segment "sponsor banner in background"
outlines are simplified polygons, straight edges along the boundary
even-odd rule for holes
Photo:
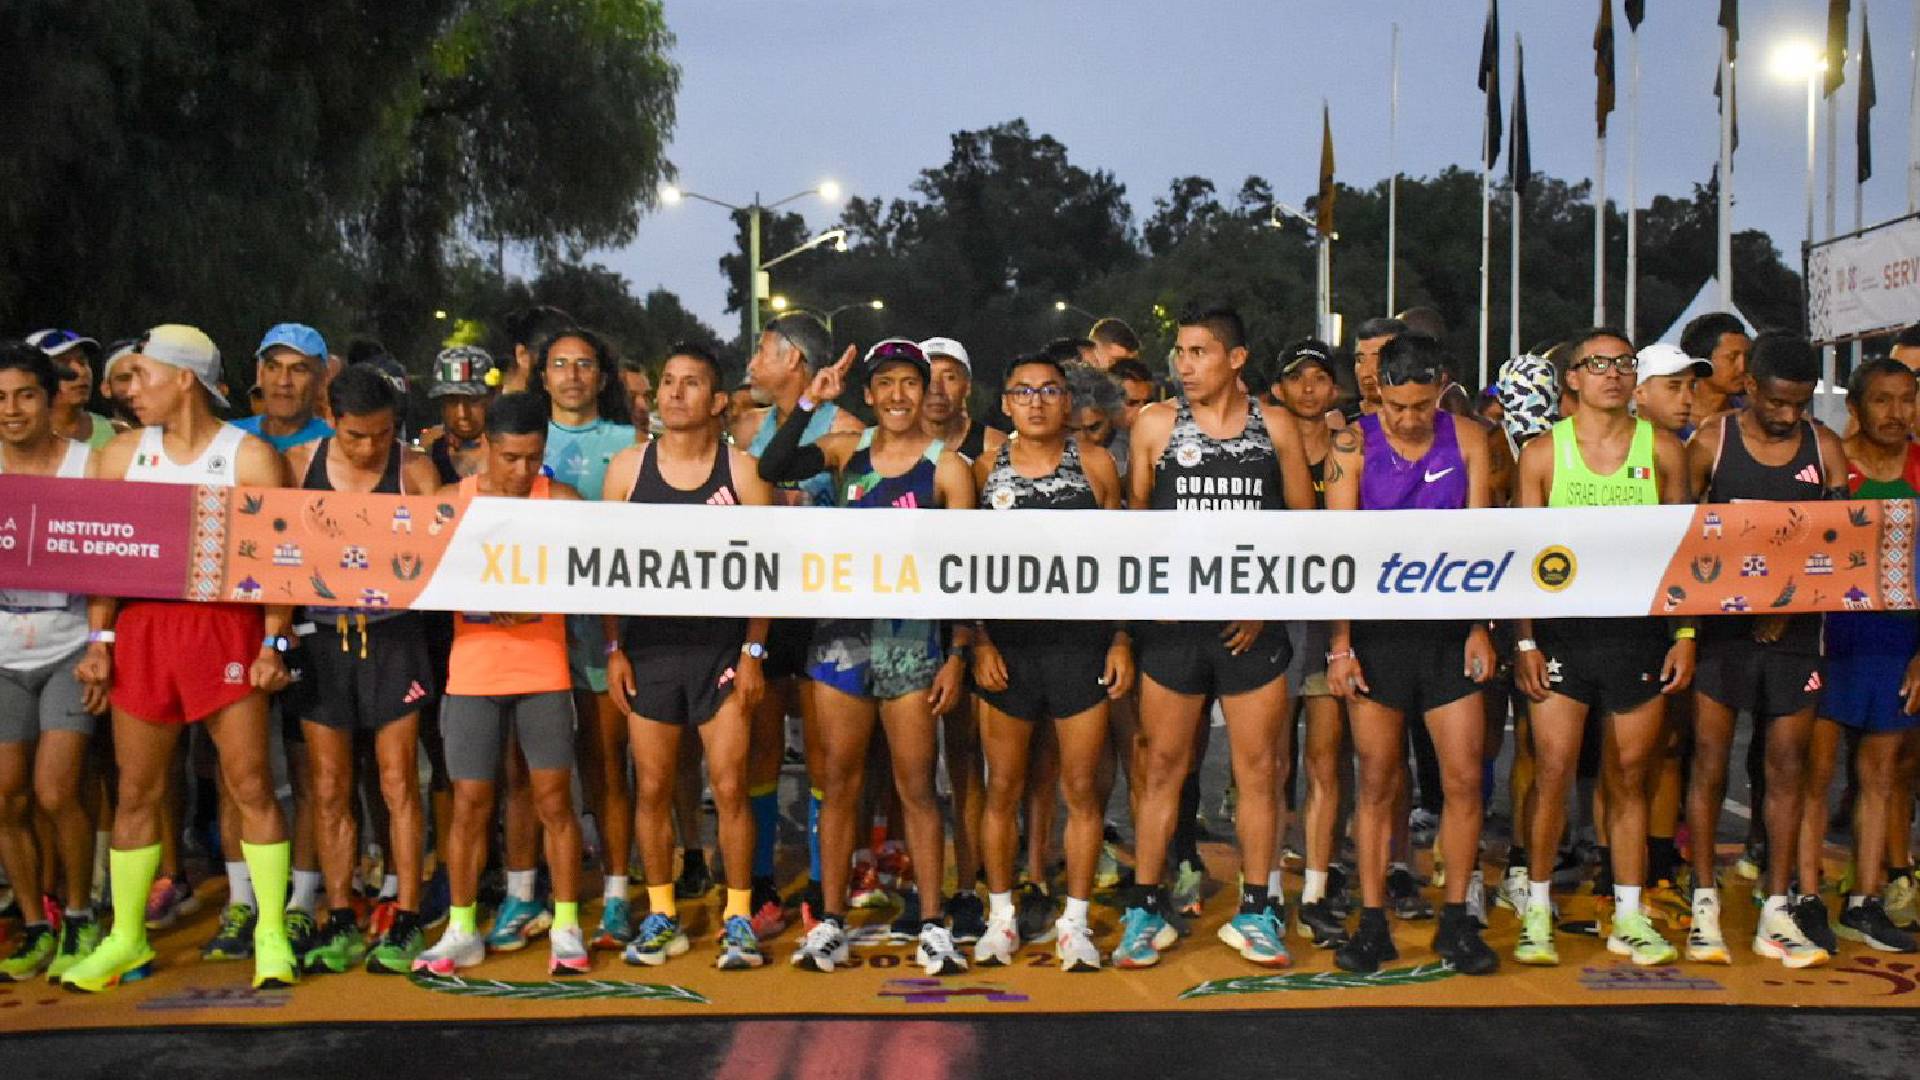
[[[1811,246],[1806,258],[1811,339],[1824,345],[1873,332],[1892,330],[1920,321],[1920,216],[1909,216],[1853,234]]]
[[[120,596],[442,610],[753,616],[1075,619],[1485,618],[1912,609],[1913,503],[1900,501],[1471,511],[1154,513],[1106,511],[941,511],[677,506],[372,495],[277,489],[221,489],[0,476],[0,589],[98,590]],[[91,550],[75,536],[97,532],[112,545]]]

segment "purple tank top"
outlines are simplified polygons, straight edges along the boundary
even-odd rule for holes
[[[1415,462],[1407,462],[1392,448],[1376,414],[1363,415],[1358,422],[1364,438],[1364,468],[1361,479],[1361,510],[1423,509],[1460,509],[1468,505],[1469,483],[1466,464],[1461,453],[1452,415],[1442,412],[1436,419],[1434,439],[1425,455]]]

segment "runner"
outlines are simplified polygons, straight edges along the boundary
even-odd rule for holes
[[[1098,319],[1087,332],[1094,347],[1089,360],[1090,366],[1110,374],[1115,365],[1130,361],[1137,363],[1141,348],[1138,336],[1128,323],[1116,317],[1109,316]]]
[[[1764,740],[1767,781],[1763,807],[1767,838],[1766,893],[1753,949],[1794,969],[1824,963],[1833,951],[1810,936],[1828,930],[1824,907],[1805,923],[1788,908],[1788,885],[1796,865],[1794,854],[1802,807],[1802,784],[1816,703],[1823,683],[1820,615],[1792,616],[1721,615],[1706,620],[1700,630],[1700,659],[1695,685],[1694,751],[1688,812],[1693,870],[1693,913],[1686,955],[1696,962],[1731,963],[1721,932],[1715,870],[1715,844],[1734,724],[1742,711],[1755,716],[1755,738]],[[1806,417],[1819,375],[1819,354],[1803,338],[1784,332],[1768,332],[1755,339],[1744,382],[1746,405],[1706,422],[1689,445],[1690,485],[1706,503],[1815,500],[1844,497],[1844,450],[1838,437]]]
[[[1692,418],[1699,425],[1727,410],[1743,408],[1746,403],[1746,376],[1754,343],[1740,317],[1726,312],[1712,312],[1696,317],[1683,328],[1679,341],[1679,350],[1687,356],[1708,360],[1712,374],[1701,377],[1696,387]]]
[[[1385,916],[1387,861],[1395,795],[1404,782],[1405,722],[1409,714],[1423,717],[1435,744],[1445,796],[1438,847],[1453,867],[1475,867],[1482,814],[1483,684],[1493,675],[1496,659],[1485,623],[1455,621],[1339,622],[1332,625],[1327,678],[1332,687],[1347,698],[1359,771],[1355,826],[1363,904],[1357,932],[1334,955],[1342,970],[1370,973],[1397,956]],[[1474,419],[1436,413],[1446,370],[1439,342],[1424,335],[1402,332],[1383,348],[1377,373],[1381,397],[1379,410],[1335,434],[1326,471],[1328,507],[1335,510],[1452,509],[1485,507],[1489,498],[1489,459],[1484,432]],[[1498,957],[1483,941],[1465,903],[1471,875],[1457,872],[1446,879],[1445,900],[1432,949],[1464,974],[1487,974],[1498,968]]]
[[[829,972],[847,960],[847,876],[861,782],[876,716],[884,727],[923,911],[916,958],[929,976],[961,973],[967,969],[940,914],[945,845],[941,813],[933,787],[936,750],[935,718],[956,703],[964,675],[970,628],[956,628],[945,650],[935,622],[883,618],[823,620],[816,627],[809,666],[819,738],[818,772],[825,790],[820,824],[825,920],[811,929],[792,961],[807,970]],[[816,403],[837,400],[856,354],[851,346],[836,364],[820,369],[760,460],[759,472],[767,480],[802,480],[828,468],[836,473],[841,506],[971,509],[975,490],[963,462],[923,429],[920,411],[931,367],[915,342],[890,338],[870,348],[863,363],[864,396],[879,422],[859,435],[835,433],[808,447],[800,446]]]
[[[308,608],[307,617],[316,625],[306,644],[319,701],[302,720],[316,808],[319,855],[330,914],[302,959],[304,971],[341,973],[363,962],[374,973],[406,974],[425,943],[421,919],[423,818],[417,779],[419,712],[437,698],[438,677],[428,650],[425,612]],[[305,490],[428,494],[441,488],[433,464],[425,454],[406,449],[396,436],[400,399],[391,383],[371,365],[350,366],[326,390],[336,433],[288,453],[290,468]],[[397,876],[397,910],[379,938],[369,944],[356,922],[351,884],[357,853],[354,806],[355,739],[362,732],[370,734],[390,833],[382,839],[388,872]]]
[[[1637,382],[1634,395],[1634,407],[1637,415],[1683,440],[1690,438],[1695,428],[1693,421],[1699,416],[1696,407],[1700,382],[1712,375],[1713,367],[1710,363],[1694,358],[1675,346],[1657,342],[1638,351]]]
[[[1101,966],[1100,952],[1091,939],[1089,907],[1102,840],[1102,808],[1097,774],[1106,752],[1108,706],[1130,692],[1134,672],[1127,628],[1095,622],[999,621],[975,625],[972,661],[989,776],[984,836],[991,915],[974,951],[976,963],[1010,965],[1021,941],[1013,894],[1018,807],[1028,790],[1028,761],[1038,723],[1050,719],[1059,744],[1060,778],[1068,808],[1066,833],[1067,895],[1064,914],[1054,926],[1055,956],[1063,971],[1094,971]],[[992,509],[1120,509],[1122,488],[1110,456],[1065,434],[1073,405],[1065,368],[1042,353],[1016,357],[1007,367],[1003,408],[1014,421],[1018,436],[972,466],[983,505]],[[1030,828],[1028,845],[1040,843],[1040,836]],[[1055,797],[1051,787],[1039,794],[1051,803]]]
[[[12,955],[0,964],[0,981],[27,981],[44,970],[56,981],[97,946],[101,932],[89,904],[96,839],[82,784],[96,714],[105,712],[112,653],[101,632],[112,623],[113,601],[38,591],[0,589],[0,862],[21,908],[24,936]],[[81,478],[90,474],[92,455],[86,444],[54,432],[54,404],[65,386],[55,362],[31,344],[0,342],[0,474]],[[35,811],[47,824],[52,851],[45,851],[35,831]],[[58,868],[57,880],[41,880],[45,862]],[[64,900],[58,907],[40,904],[43,895]]]
[[[485,464],[484,435],[486,405],[500,379],[488,353],[474,346],[457,346],[440,351],[435,362],[435,377],[428,394],[429,400],[438,403],[442,424],[424,433],[422,441],[443,485],[455,483],[482,470]]]
[[[576,320],[565,312],[551,305],[535,305],[512,313],[505,320],[512,350],[500,368],[501,376],[498,388],[501,393],[520,392],[537,389],[541,382],[531,376],[541,344],[560,331],[576,325]]]
[[[1307,781],[1305,804],[1301,815],[1305,849],[1304,882],[1297,913],[1297,934],[1321,948],[1336,948],[1347,940],[1346,926],[1329,901],[1328,891],[1340,813],[1345,718],[1340,697],[1332,693],[1326,677],[1329,628],[1325,622],[1302,623],[1289,683],[1298,688],[1304,722],[1300,756]],[[1313,485],[1316,509],[1325,509],[1325,472],[1334,433],[1326,421],[1339,393],[1330,348],[1317,340],[1305,339],[1283,349],[1273,386],[1299,433]],[[1277,879],[1278,863],[1269,877]],[[1270,879],[1270,892],[1278,882]]]
[[[452,905],[448,927],[436,944],[413,959],[412,971],[444,976],[481,963],[490,947],[506,952],[525,945],[518,928],[502,925],[518,911],[504,904],[485,940],[476,929],[476,895],[493,816],[496,787],[508,738],[513,737],[527,762],[532,803],[544,833],[555,902],[549,936],[549,974],[585,973],[591,965],[578,917],[578,879],[581,863],[581,834],[571,796],[575,725],[566,635],[567,620],[553,614],[461,613],[458,617],[441,714],[448,763],[454,786],[454,818],[449,852]],[[578,500],[576,490],[543,474],[549,420],[547,403],[536,395],[504,394],[489,406],[485,437],[487,467],[442,492],[463,497],[479,495],[538,500]],[[491,944],[496,937],[520,942],[503,951]]]
[[[1694,664],[1695,630],[1687,619],[1669,633],[1659,620],[1647,619],[1520,619],[1513,663],[1516,683],[1531,701],[1530,729],[1534,766],[1527,842],[1531,855],[1515,959],[1523,964],[1557,965],[1551,885],[1571,785],[1591,713],[1599,720],[1591,737],[1600,739],[1614,903],[1607,949],[1643,967],[1671,963],[1678,954],[1652,925],[1640,903],[1646,878],[1647,772],[1661,745],[1665,699],[1688,690]],[[1569,382],[1578,403],[1573,415],[1553,425],[1549,438],[1534,438],[1519,455],[1518,507],[1590,507],[1687,503],[1685,451],[1678,438],[1630,415],[1637,363],[1630,343],[1620,331],[1595,328],[1573,338]]]
[[[145,972],[155,955],[146,938],[144,914],[161,855],[159,811],[176,747],[189,723],[203,722],[217,749],[224,790],[236,802],[241,848],[259,902],[251,940],[255,988],[291,986],[299,971],[283,922],[291,852],[268,761],[267,693],[284,688],[289,676],[282,658],[291,621],[290,608],[273,605],[140,601],[123,604],[118,616],[111,704],[118,791],[110,856],[114,917],[113,930],[88,958],[67,970],[61,982],[69,988],[97,993]],[[110,479],[209,486],[288,486],[287,466],[270,445],[218,420],[213,410],[228,405],[217,389],[221,366],[218,351],[204,332],[170,323],[150,329],[125,363],[131,373],[130,401],[145,427],[116,438],[100,456],[98,474]]]
[[[804,619],[776,619],[769,626],[764,670],[768,687],[753,715],[749,754],[749,797],[756,823],[752,927],[760,940],[765,941],[785,929],[786,916],[775,882],[777,838],[781,819],[777,788],[786,748],[786,717],[801,716],[808,764],[824,761],[807,686],[807,662],[813,623]],[[790,418],[818,368],[831,362],[831,340],[823,324],[809,314],[793,313],[777,318],[764,330],[747,368],[752,393],[771,404],[742,413],[731,427],[732,442],[756,458],[763,456],[780,426]],[[809,876],[799,893],[802,923],[809,930],[822,914],[819,815],[823,792],[818,774],[809,774],[806,821],[809,851]],[[776,484],[777,500],[784,505],[832,506],[836,500],[832,474],[824,469],[798,482]],[[859,433],[864,427],[857,417],[830,403],[815,403],[800,445],[811,446],[828,433]]]
[[[630,424],[635,430],[637,440],[644,441],[653,434],[653,422],[650,404],[654,395],[652,376],[642,357],[629,356],[621,358],[618,371]]]
[[[1885,952],[1920,952],[1916,939],[1889,920],[1881,894],[1887,879],[1889,819],[1912,811],[1893,803],[1894,777],[1902,745],[1920,726],[1920,626],[1911,613],[1830,612],[1824,624],[1826,690],[1819,703],[1805,782],[1799,844],[1799,882],[1804,895],[1794,904],[1797,922],[1804,907],[1809,918],[1825,923],[1827,914],[1817,890],[1828,822],[1827,792],[1837,756],[1857,738],[1852,826],[1854,876],[1836,934]],[[1915,372],[1897,360],[1880,359],[1864,362],[1849,379],[1848,400],[1855,433],[1846,440],[1849,491],[1854,498],[1910,500],[1920,496],[1920,445],[1911,438],[1916,412]]]
[[[1354,348],[1354,371],[1359,411],[1365,415],[1379,411],[1381,396],[1378,375],[1381,352],[1389,341],[1408,330],[1406,324],[1398,319],[1387,317],[1376,317],[1364,321],[1356,330]]]
[[[295,447],[318,440],[331,434],[331,428],[317,413],[329,357],[324,339],[313,327],[296,323],[281,323],[269,329],[256,350],[256,385],[263,388],[265,411],[234,422],[237,427],[270,443],[274,449],[284,453]]]
[[[94,364],[100,359],[101,347],[97,341],[70,330],[46,329],[28,335],[27,343],[39,348],[53,359],[60,379],[60,388],[54,403],[53,427],[57,434],[86,444],[93,451],[102,450],[118,431],[109,419],[86,408],[94,397],[95,381]]]
[[[683,617],[607,618],[609,686],[629,728],[638,797],[637,832],[652,910],[624,950],[628,964],[658,965],[688,949],[676,906],[670,814],[684,733],[694,729],[704,750],[727,880],[717,966],[724,970],[756,968],[765,961],[750,920],[751,872],[755,825],[746,797],[749,717],[763,688],[767,620]],[[621,451],[607,471],[604,500],[718,506],[767,506],[773,502],[772,488],[757,475],[751,458],[721,441],[718,421],[726,407],[725,378],[719,357],[701,344],[682,343],[671,348],[663,370],[656,404],[664,432],[658,439]]]
[[[1288,759],[1286,669],[1291,652],[1284,626],[1251,619],[1226,622],[1142,622],[1137,625],[1141,728],[1145,743],[1137,769],[1143,782],[1136,824],[1136,886],[1129,898],[1114,963],[1122,968],[1149,968],[1179,935],[1166,916],[1172,908],[1161,880],[1207,699],[1217,697],[1225,715],[1240,813],[1236,821],[1243,878],[1237,914],[1219,930],[1221,939],[1254,963],[1275,967],[1289,963],[1282,926],[1267,905],[1277,817],[1276,760]],[[1187,512],[1312,508],[1312,485],[1297,426],[1287,421],[1271,423],[1241,381],[1248,356],[1244,323],[1232,308],[1193,305],[1180,316],[1174,367],[1185,393],[1178,400],[1144,408],[1135,423],[1129,479],[1132,507]]]

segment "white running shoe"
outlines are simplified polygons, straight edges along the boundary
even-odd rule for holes
[[[1021,943],[1014,916],[1010,914],[989,919],[985,933],[979,938],[974,948],[974,961],[980,965],[1003,966],[1012,964]]]
[[[1089,927],[1080,921],[1063,917],[1055,922],[1055,955],[1061,969],[1066,972],[1087,972],[1098,971],[1101,967],[1101,953],[1093,941]]]
[[[1732,964],[1731,957],[1720,927],[1720,904],[1717,894],[1696,897],[1692,904],[1691,921],[1686,948],[1686,957],[1689,961],[1703,963]]]
[[[549,975],[583,974],[590,970],[591,963],[581,927],[576,926],[563,929],[556,928],[549,931],[550,956]]]
[[[1781,961],[1788,969],[1800,969],[1825,963],[1829,958],[1828,952],[1808,939],[1794,921],[1789,911],[1780,909],[1762,911],[1753,944],[1753,951],[1760,956]]]
[[[1465,898],[1467,913],[1483,931],[1488,927],[1487,893],[1483,871],[1477,868],[1471,874]]]
[[[828,919],[815,925],[806,935],[800,946],[792,955],[792,964],[802,969],[831,974],[837,965],[845,965],[850,957],[848,941],[844,930]]]
[[[966,972],[968,968],[965,960],[956,949],[950,933],[945,927],[928,923],[920,932],[916,960],[928,976],[956,975]]]
[[[451,976],[458,970],[474,967],[484,961],[486,954],[485,940],[477,933],[457,932],[449,929],[434,946],[418,955],[413,962],[412,970],[416,972],[424,971],[437,976]]]
[[[1528,882],[1528,871],[1523,867],[1510,867],[1505,873],[1497,890],[1495,899],[1498,906],[1506,907],[1517,915],[1524,913],[1529,903]]]

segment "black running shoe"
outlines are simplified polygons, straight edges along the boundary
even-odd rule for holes
[[[1351,874],[1344,864],[1336,862],[1328,868],[1328,878],[1326,886],[1325,899],[1332,914],[1343,922],[1354,913],[1356,909],[1353,896],[1350,889]]]
[[[1388,902],[1396,917],[1410,921],[1430,919],[1434,917],[1434,910],[1421,894],[1419,882],[1407,867],[1394,867],[1389,870],[1386,881]]]
[[[1861,942],[1878,951],[1912,954],[1920,951],[1920,944],[1913,935],[1895,926],[1887,915],[1881,897],[1867,897],[1861,905],[1844,908],[1839,918],[1838,936]]]
[[[1359,974],[1371,974],[1379,971],[1382,964],[1400,958],[1385,920],[1368,921],[1363,914],[1359,927],[1350,939],[1338,948],[1334,955],[1335,965],[1343,971]]]
[[[1328,902],[1324,899],[1315,902],[1298,904],[1297,911],[1298,934],[1302,937],[1309,937],[1317,948],[1337,948],[1347,942],[1348,936],[1345,922],[1334,914]]]
[[[976,892],[962,891],[949,897],[945,903],[945,913],[948,919],[953,939],[956,944],[972,944],[977,942],[986,930],[984,906]]]
[[[683,861],[682,871],[674,884],[674,895],[677,900],[695,900],[703,897],[715,888],[715,882],[705,857],[694,851],[689,851]]]
[[[1435,952],[1461,974],[1482,975],[1493,973],[1499,966],[1499,957],[1481,938],[1479,929],[1471,918],[1463,914],[1453,917],[1443,914],[1432,945]]]
[[[887,944],[898,945],[911,944],[918,941],[924,920],[921,898],[916,887],[907,886],[900,891],[902,906],[900,914],[890,924]]]
[[[1817,894],[1807,893],[1790,902],[1790,914],[1795,924],[1809,941],[1833,956],[1838,954],[1838,943],[1825,902]]]
[[[1030,942],[1051,940],[1056,916],[1052,899],[1044,887],[1037,883],[1029,881],[1020,885],[1016,890],[1016,927],[1023,942]]]

